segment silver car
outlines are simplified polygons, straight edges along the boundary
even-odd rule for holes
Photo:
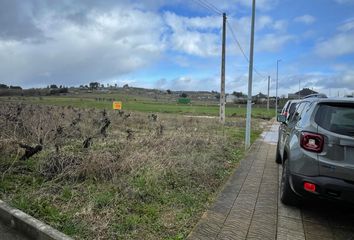
[[[280,141],[280,139],[284,139],[289,128],[290,128],[293,126],[293,122],[291,122],[289,121],[291,116],[292,116],[295,111],[296,107],[296,104],[301,101],[299,100],[291,100],[287,101],[282,110],[280,114],[285,116],[286,117],[286,121],[280,124],[278,132],[278,141]],[[282,162],[278,147],[277,146],[276,153],[276,163],[280,164]]]
[[[281,200],[284,204],[297,205],[301,199],[316,197],[337,200],[354,203],[354,99],[306,98],[297,103],[296,110],[288,119],[282,115],[278,116],[278,121],[289,126],[286,130],[283,138],[279,139],[277,149],[283,168],[281,183]]]

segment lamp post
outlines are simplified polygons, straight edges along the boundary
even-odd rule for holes
[[[269,98],[270,84],[270,76],[268,76],[268,85],[267,100],[267,111],[269,111]]]
[[[247,106],[246,121],[245,145],[245,149],[248,149],[250,146],[251,124],[251,114],[252,106],[251,108],[252,102],[252,91],[253,71],[253,67],[254,47],[254,38],[255,20],[255,16],[256,0],[252,0],[252,8],[251,29],[251,33],[250,48],[249,69],[248,90]]]
[[[278,74],[279,70],[278,72],[279,66],[279,62],[281,62],[281,59],[278,59],[277,62],[276,77],[276,98],[275,111],[276,117],[278,113]]]

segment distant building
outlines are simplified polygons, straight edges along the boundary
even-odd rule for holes
[[[267,101],[267,95],[264,94],[260,92],[261,93],[256,94],[258,95],[252,96],[252,98],[253,100],[259,103]]]
[[[242,103],[246,101],[247,100],[247,96],[245,95],[241,92],[234,92],[231,94],[226,94],[226,102],[229,103]]]
[[[289,99],[295,99],[302,98],[308,95],[312,94],[316,94],[319,93],[308,88],[303,88],[302,90],[295,93],[289,93],[288,96]]]
[[[227,94],[226,97],[226,102],[229,103],[233,103],[238,99],[235,95],[229,94]]]

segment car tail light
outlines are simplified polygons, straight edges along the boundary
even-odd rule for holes
[[[284,114],[287,118],[289,114],[288,112],[284,112]]]
[[[300,146],[304,149],[310,151],[319,153],[323,151],[324,138],[322,135],[314,133],[308,132],[303,132],[301,133],[300,142]]]
[[[304,182],[304,189],[307,191],[312,192],[316,192],[316,185],[312,183],[306,182]]]

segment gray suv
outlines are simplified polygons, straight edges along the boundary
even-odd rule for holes
[[[280,114],[285,116],[286,117],[284,122],[280,124],[278,132],[278,139],[283,139],[286,135],[287,130],[292,127],[293,123],[289,121],[296,109],[296,104],[301,101],[299,100],[291,100],[287,101],[282,110]],[[276,155],[276,163],[280,164],[282,162],[278,147],[277,146]]]
[[[278,116],[278,121],[287,126],[286,130],[278,141],[277,151],[279,159],[283,166],[280,194],[281,194],[281,200],[284,204],[297,205],[301,199],[315,197],[338,200],[354,203],[354,99],[306,98],[297,103],[295,112],[288,119],[283,115]]]

